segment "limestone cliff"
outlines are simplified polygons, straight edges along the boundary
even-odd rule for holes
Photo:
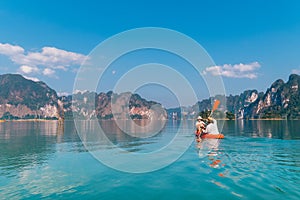
[[[26,79],[22,76],[17,74],[6,74],[4,75],[0,75],[0,118],[8,119],[29,118],[59,118],[59,114],[61,109],[58,104],[59,100],[57,95],[55,91],[42,82],[36,82]]]

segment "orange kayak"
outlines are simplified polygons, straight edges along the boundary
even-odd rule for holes
[[[224,139],[224,135],[220,133],[218,134],[202,134],[201,137],[203,139]]]

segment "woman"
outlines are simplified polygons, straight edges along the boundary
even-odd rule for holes
[[[198,116],[197,120],[195,124],[196,128],[196,133],[195,133],[197,138],[200,139],[200,137],[202,133],[205,128],[206,125],[201,116]]]
[[[219,134],[218,128],[217,125],[217,121],[213,118],[212,117],[208,117],[208,125],[207,125],[205,130],[202,131],[206,134],[212,134],[214,135]]]

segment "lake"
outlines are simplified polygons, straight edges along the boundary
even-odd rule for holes
[[[224,121],[222,132],[226,138],[222,140],[205,140],[199,144],[195,142],[193,133],[194,129],[194,121],[166,121],[162,130],[148,137],[139,137],[135,128],[124,126],[130,134],[126,134],[110,121],[105,121],[100,123],[101,130],[106,134],[100,135],[97,126],[98,122],[77,122],[67,121],[61,126],[56,121],[26,122],[8,122],[0,123],[0,199],[138,199],[299,199],[300,193],[300,121],[284,121],[250,120],[248,121]]]

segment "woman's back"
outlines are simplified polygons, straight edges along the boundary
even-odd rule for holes
[[[218,128],[217,126],[217,122],[214,118],[212,121],[213,122],[211,122],[207,125],[205,133],[210,134],[219,134]]]

